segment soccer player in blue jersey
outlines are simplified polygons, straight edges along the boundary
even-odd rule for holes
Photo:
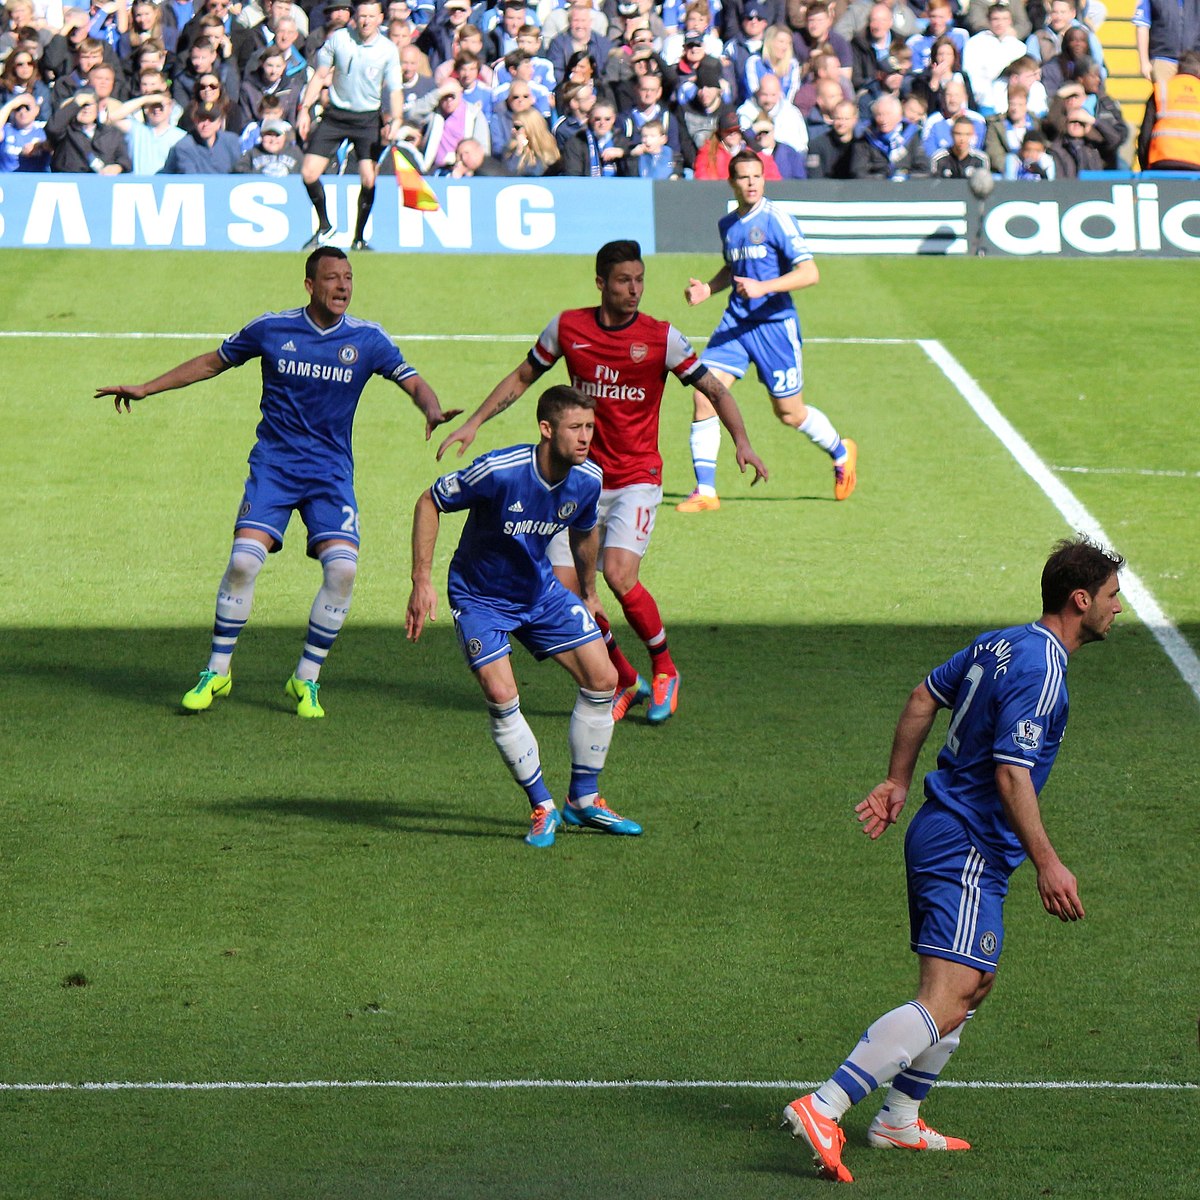
[[[868,1129],[867,1142],[875,1148],[941,1151],[968,1150],[969,1142],[937,1133],[920,1118],[918,1108],[959,1044],[963,1028],[992,987],[1003,941],[1003,905],[1011,875],[1027,856],[1036,868],[1037,886],[1045,911],[1067,923],[1085,916],[1075,877],[1062,863],[1043,826],[1038,800],[1062,741],[1068,714],[1067,657],[1083,645],[1104,639],[1121,608],[1118,573],[1125,560],[1084,537],[1059,542],[1044,566],[1041,581],[1043,615],[1036,622],[982,634],[934,671],[911,694],[895,729],[887,777],[855,808],[864,831],[874,840],[899,819],[919,754],[941,708],[952,714],[935,770],[924,777],[925,801],[905,832],[911,948],[920,957],[917,997],[877,1019],[828,1081],[786,1107],[785,1124],[810,1147],[820,1175],[849,1183],[853,1178],[840,1159],[845,1136],[838,1122],[848,1109],[882,1084],[890,1084],[883,1106]]]
[[[308,531],[307,553],[322,565],[322,583],[311,609],[307,637],[298,665],[285,686],[301,718],[324,717],[318,695],[320,670],[348,614],[359,553],[359,511],[354,489],[351,435],[357,404],[372,374],[399,384],[426,418],[426,435],[462,410],[443,412],[435,392],[406,360],[379,325],[348,315],[353,283],[350,262],[341,250],[324,246],[307,257],[304,278],[310,302],[304,307],[260,316],[216,349],[182,363],[148,383],[99,388],[95,396],[113,396],[117,412],[129,411],[131,402],[214,377],[253,358],[260,358],[262,378],[261,419],[249,461],[250,470],[236,520],[231,556],[218,590],[210,658],[196,685],[183,696],[182,706],[191,713],[209,709],[215,698],[228,695],[232,687],[230,664],[238,638],[249,617],[256,579],[269,553],[280,551],[292,510],[298,511]]]
[[[419,498],[414,513],[412,543],[412,590],[405,615],[407,636],[416,643],[427,620],[436,619],[437,595],[430,576],[442,513],[465,511],[469,514],[450,566],[447,592],[461,649],[487,700],[493,740],[515,780],[525,791],[533,811],[526,843],[537,848],[552,845],[560,824],[592,827],[611,834],[638,835],[642,827],[614,812],[599,794],[599,775],[605,763],[614,724],[612,706],[617,680],[596,619],[604,615],[595,589],[602,470],[588,459],[595,427],[595,400],[574,388],[562,385],[545,390],[537,405],[540,442],[486,453],[464,469],[442,476]],[[515,635],[539,660],[552,657],[572,675],[579,687],[568,730],[572,769],[567,802],[560,814],[543,778],[538,744],[521,711],[511,660],[510,635]],[[579,583],[578,595],[556,578],[546,549],[552,538],[566,529]]]
[[[737,208],[718,222],[725,263],[708,283],[691,277],[683,295],[692,307],[730,287],[729,303],[700,361],[727,387],[743,377],[752,362],[781,422],[800,431],[829,455],[833,463],[835,500],[847,500],[856,485],[857,445],[852,439],[842,439],[824,412],[804,402],[801,332],[791,293],[818,284],[819,272],[804,238],[793,219],[765,198],[762,161],[755,152],[745,149],[732,157],[727,171]],[[685,513],[712,511],[721,507],[715,484],[721,429],[708,397],[696,391],[690,441],[697,488],[676,508]]]

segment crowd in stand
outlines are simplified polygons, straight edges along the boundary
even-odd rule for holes
[[[1072,179],[1085,171],[1125,169],[1130,130],[1106,90],[1104,54],[1097,33],[1105,12],[1094,0],[946,0],[540,0],[383,0],[382,36],[394,45],[403,97],[403,121],[385,93],[380,119],[426,174],[724,179],[730,158],[747,145],[763,156],[767,179],[851,179],[964,178],[978,171],[1018,180]],[[293,174],[301,171],[307,133],[330,100],[312,81],[321,47],[336,30],[355,27],[352,0],[92,0],[88,8],[64,7],[62,0],[8,0],[0,34],[0,171]],[[1137,19],[1144,72],[1155,86],[1138,149],[1142,167],[1200,168],[1200,0],[1140,0]],[[356,165],[349,142],[328,163],[333,172]]]

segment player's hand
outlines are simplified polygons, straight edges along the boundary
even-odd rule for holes
[[[447,451],[452,445],[458,444],[457,457],[461,458],[466,450],[473,442],[475,438],[475,429],[468,423],[444,439],[437,450],[436,457],[439,462]]]
[[[905,804],[907,796],[907,789],[889,780],[885,780],[874,788],[863,801],[856,805],[855,810],[863,832],[875,841],[888,827],[896,822]]]
[[[1086,915],[1079,897],[1076,878],[1058,859],[1038,869],[1037,886],[1045,911],[1065,922],[1080,920]]]
[[[582,597],[584,603],[591,616],[599,622],[606,624],[611,624],[601,603],[598,593],[594,592],[590,596]]]
[[[311,115],[308,109],[302,108],[296,113],[295,128],[298,140],[302,142],[306,139],[310,130],[311,122]]]
[[[765,465],[753,450],[749,442],[736,446],[736,458],[740,471],[744,474],[748,466],[754,469],[754,477],[751,483],[752,487],[760,482],[768,480],[768,471]]]
[[[430,441],[434,430],[442,424],[449,422],[462,413],[464,409],[455,409],[446,411],[440,411],[436,415],[427,417],[425,440]],[[440,451],[438,457],[440,458]]]
[[[711,289],[707,283],[695,278],[690,278],[684,293],[685,299],[689,306],[694,306],[708,299],[711,295]]]
[[[437,620],[437,593],[430,582],[424,581],[413,585],[406,611],[405,624],[407,639],[413,643],[417,642],[424,628],[427,619],[432,622]]]
[[[94,398],[100,398],[110,396],[114,397],[114,407],[118,413],[131,411],[131,401],[139,401],[145,398],[148,393],[143,385],[120,385],[119,386],[102,388],[95,391]]]
[[[763,282],[752,278],[735,276],[733,282],[734,289],[737,294],[747,299],[756,299],[768,294],[768,290]]]

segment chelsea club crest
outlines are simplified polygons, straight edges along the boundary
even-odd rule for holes
[[[560,507],[557,512],[558,518],[563,521],[568,520],[574,514],[577,509],[577,504],[574,502],[567,502]]]
[[[339,361],[343,364],[348,366],[353,364],[357,361],[358,355],[357,349],[352,345],[345,345],[339,350],[338,355]]]

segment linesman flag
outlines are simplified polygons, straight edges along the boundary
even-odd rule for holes
[[[439,207],[438,199],[419,171],[408,147],[394,144],[391,149],[394,169],[403,207],[423,211],[437,211]]]

